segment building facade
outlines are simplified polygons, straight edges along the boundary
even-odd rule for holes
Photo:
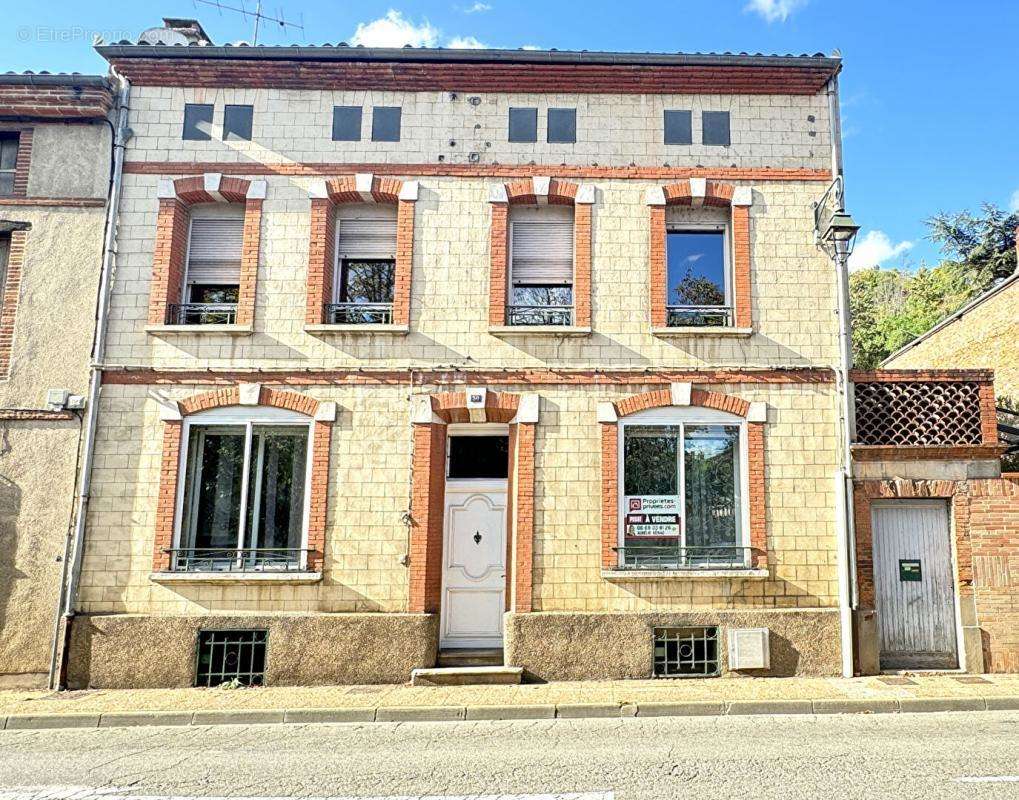
[[[836,476],[841,465],[835,269],[814,243],[812,202],[832,181],[832,113],[839,59],[309,48],[245,48],[122,43],[98,48],[130,85],[130,118],[87,529],[67,669],[70,686],[185,685],[216,683],[239,658],[264,683],[393,682],[470,649],[545,680],[692,674],[833,675],[842,672]]]
[[[113,100],[106,79],[100,76],[0,74],[0,392],[0,540],[4,554],[0,562],[0,685],[45,685],[50,666],[55,619],[75,491],[83,401],[87,392],[111,158],[110,127],[106,124]]]

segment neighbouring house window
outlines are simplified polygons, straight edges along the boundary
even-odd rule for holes
[[[520,209],[511,220],[510,267],[510,295],[507,317],[508,325],[534,326],[573,325],[574,229],[572,208],[549,208]]]
[[[304,417],[275,409],[262,409],[249,420],[203,421],[200,414],[188,427],[185,457],[186,463],[179,542],[172,562],[175,570],[212,571],[299,569],[305,561],[306,503],[310,446],[310,424]]]
[[[358,106],[335,106],[333,110],[332,141],[360,141],[362,125],[362,108]]]
[[[342,216],[337,220],[336,231],[337,238],[333,304],[327,309],[327,321],[336,324],[392,324],[393,317],[397,231],[396,207],[388,205],[361,208],[354,206],[341,210],[350,216]]]
[[[509,125],[508,140],[512,142],[533,143],[537,141],[537,108],[509,108]]]
[[[15,176],[20,137],[17,133],[0,133],[0,196],[10,196],[14,194]]]
[[[186,140],[196,140],[201,141],[212,139],[212,127],[214,106],[210,104],[185,104],[182,138]]]
[[[237,203],[196,206],[191,209],[187,257],[182,302],[176,309],[171,306],[171,323],[176,324],[232,324],[236,321],[244,232],[244,205]]]
[[[730,114],[726,111],[704,111],[702,115],[702,142],[706,145],[730,146]]]
[[[728,262],[727,232],[725,226],[711,226],[699,228],[668,228],[666,235],[667,279],[666,294],[667,326],[729,326],[733,322]]]
[[[401,128],[401,107],[381,107],[375,106],[373,110],[372,129],[372,140],[378,142],[400,142]]]
[[[576,109],[550,108],[547,114],[547,143],[576,143]]]
[[[253,109],[251,105],[228,105],[224,106],[223,140],[252,140]]]
[[[742,457],[745,449],[745,427],[731,415],[697,409],[674,409],[621,424],[623,463],[620,532],[620,566],[633,568],[662,569],[709,567],[742,567],[748,565],[748,549],[744,545]]]
[[[692,144],[692,112],[687,110],[665,110],[664,115],[664,144],[688,145]]]

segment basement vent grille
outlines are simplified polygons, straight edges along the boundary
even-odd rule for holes
[[[264,678],[268,630],[229,630],[211,631],[199,631],[197,646],[196,687],[213,687],[235,680],[247,686],[262,685]]]
[[[718,655],[718,627],[670,627],[672,628],[654,628],[654,648],[653,673],[654,677],[697,677],[714,676],[720,674]]]

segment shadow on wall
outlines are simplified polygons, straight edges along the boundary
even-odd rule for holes
[[[10,605],[17,581],[26,578],[26,574],[17,568],[18,544],[18,525],[21,509],[22,490],[9,478],[0,473],[0,551],[3,555],[0,561],[0,635],[0,641],[9,642],[8,619],[11,610]],[[8,431],[5,426],[0,434],[0,468],[3,464],[3,457],[11,449],[8,440]],[[1,658],[0,663],[0,673],[4,672],[6,658]],[[3,648],[0,648],[0,656],[4,656]]]

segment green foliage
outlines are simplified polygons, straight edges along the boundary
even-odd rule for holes
[[[985,204],[979,217],[967,211],[955,213],[941,212],[925,222],[930,230],[929,238],[940,246],[944,259],[938,266],[930,267],[922,266],[915,271],[904,269],[869,269],[850,275],[850,301],[853,324],[854,361],[859,368],[870,369],[994,284],[996,280],[1011,274],[1016,268],[1015,229],[1019,222],[1019,213],[1008,214],[992,204]]]

